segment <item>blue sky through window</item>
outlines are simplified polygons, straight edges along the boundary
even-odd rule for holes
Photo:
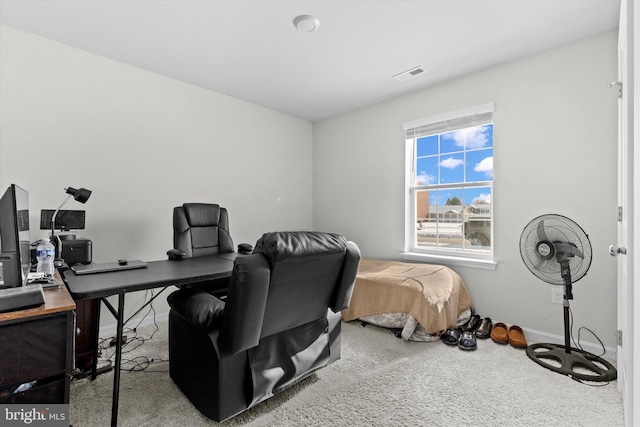
[[[416,145],[417,163],[415,182],[423,185],[467,183],[493,181],[493,124],[488,125],[473,127],[451,132],[419,138]],[[442,189],[430,195],[430,203],[434,204],[443,205],[447,199],[456,196],[466,205],[478,200],[491,204],[491,192],[490,187],[475,187],[464,189],[460,188]]]

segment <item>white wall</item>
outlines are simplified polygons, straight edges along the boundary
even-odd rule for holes
[[[479,314],[539,332],[563,337],[563,306],[551,304],[551,286],[537,279],[524,265],[519,254],[519,240],[522,230],[530,220],[541,214],[556,213],[573,218],[589,235],[595,256],[587,276],[575,284],[572,306],[575,321],[574,334],[581,325],[592,329],[607,346],[615,349],[616,325],[616,260],[607,254],[608,245],[616,241],[617,135],[617,92],[608,88],[608,83],[617,80],[616,32],[610,32],[516,61],[500,65],[447,83],[314,124],[313,173],[313,202],[314,228],[338,231],[357,243],[365,257],[400,260],[404,245],[404,139],[402,123],[490,101],[495,101],[494,126],[494,192],[495,256],[499,264],[495,271],[456,267],[468,286]],[[587,333],[583,333],[582,340],[597,342]]]
[[[0,26],[0,190],[15,182],[30,192],[32,241],[48,234],[38,229],[40,209],[56,209],[66,196],[64,187],[86,187],[94,192],[85,206],[71,199],[64,209],[86,209],[88,226],[78,235],[92,240],[94,262],[111,262],[120,258],[150,260],[166,258],[165,252],[172,247],[172,208],[185,202],[200,201],[220,204],[229,210],[231,232],[235,243],[246,242],[253,244],[266,231],[290,229],[310,229],[312,224],[312,126],[309,122],[78,50],[5,26]],[[155,304],[157,312],[167,312],[165,297]],[[137,296],[127,296],[127,307],[135,308]],[[103,325],[115,323],[109,314],[101,318]]]
[[[93,241],[95,262],[109,262],[119,258],[151,260],[164,258],[171,245],[171,208],[186,201],[218,202],[230,210],[233,240],[254,243],[265,230],[312,229],[339,232],[358,243],[364,256],[398,260],[404,245],[404,163],[403,122],[490,101],[495,101],[495,253],[499,264],[496,271],[456,268],[471,290],[478,313],[494,319],[559,336],[563,335],[561,306],[550,304],[550,286],[540,281],[526,269],[518,253],[519,235],[529,220],[542,213],[559,213],[575,219],[589,234],[595,254],[589,274],[574,286],[573,309],[576,327],[588,326],[610,347],[615,347],[616,315],[615,260],[607,254],[607,246],[616,240],[616,97],[606,84],[616,79],[616,33],[608,33],[487,70],[431,88],[311,125],[308,122],[110,60],[0,25],[0,189],[14,182],[29,190],[34,240],[47,234],[37,229],[39,209],[54,209],[64,200],[64,187],[85,187],[95,191],[85,206],[71,200],[64,208],[87,210],[87,229],[78,234]],[[127,297],[128,308],[137,308],[141,295]],[[157,313],[167,312],[162,296],[155,305]],[[109,315],[102,315],[102,325],[114,324]]]

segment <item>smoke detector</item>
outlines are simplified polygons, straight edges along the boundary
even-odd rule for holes
[[[312,32],[316,30],[319,26],[320,22],[318,18],[311,15],[301,15],[294,18],[293,23],[298,30],[302,32]]]
[[[404,81],[424,73],[426,71],[424,67],[420,66],[417,66],[411,69],[400,73],[393,76],[396,80],[400,81]]]

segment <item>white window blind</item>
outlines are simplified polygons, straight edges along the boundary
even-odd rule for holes
[[[420,120],[404,123],[403,128],[405,131],[407,139],[412,138],[419,138],[425,136],[468,128],[492,123],[493,117],[494,103],[493,102],[443,114]]]

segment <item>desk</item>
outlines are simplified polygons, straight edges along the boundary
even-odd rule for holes
[[[74,299],[101,299],[105,305],[117,320],[116,331],[116,345],[111,426],[117,426],[119,390],[120,380],[123,328],[125,323],[124,316],[125,293],[161,287],[165,289],[172,285],[185,285],[205,281],[230,277],[236,253],[223,254],[201,257],[187,258],[177,261],[162,260],[149,262],[146,268],[82,275],[76,275],[70,270],[64,272],[64,281]],[[113,295],[118,295],[118,305],[116,310],[106,298]],[[92,378],[95,378],[95,366],[98,357],[94,357],[94,366]]]
[[[69,402],[69,388],[73,361],[74,315],[75,304],[65,287],[44,290],[44,305],[34,308],[0,313],[0,403],[6,404],[41,403],[65,404]],[[26,383],[32,383],[31,388],[14,394],[15,387]]]

